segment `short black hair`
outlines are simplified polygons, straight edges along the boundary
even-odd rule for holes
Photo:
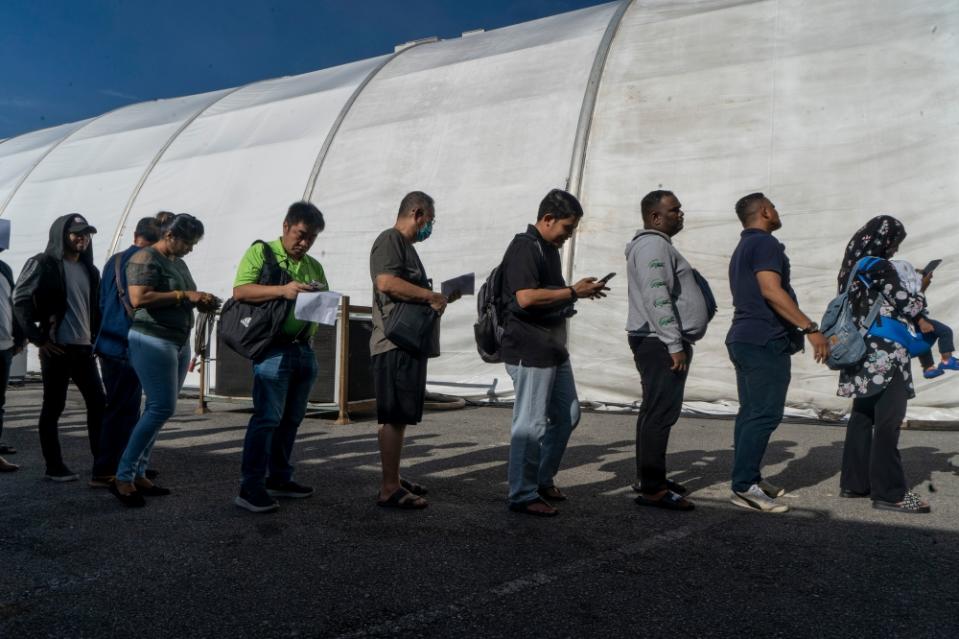
[[[581,205],[577,198],[571,194],[561,189],[553,189],[544,197],[539,206],[537,217],[537,221],[541,220],[547,213],[551,214],[555,219],[566,219],[572,217],[581,218],[584,213]]]
[[[765,195],[761,192],[755,192],[740,198],[737,202],[735,208],[736,214],[743,225],[748,224],[756,212],[757,206],[767,199]]]
[[[665,196],[674,196],[674,192],[667,190],[654,190],[644,196],[641,201],[641,211],[644,222],[646,221],[655,206],[659,204]]]
[[[155,217],[144,217],[139,220],[135,228],[134,236],[141,238],[151,243],[157,242],[160,237],[160,229],[161,225]]]
[[[168,232],[175,238],[183,240],[189,243],[194,244],[200,240],[204,234],[204,227],[201,221],[189,214],[175,214],[166,224],[161,226],[161,236],[165,237]]]
[[[161,210],[154,216],[158,224],[161,228],[169,222],[176,215],[169,211]]]
[[[404,196],[400,204],[397,216],[398,218],[414,209],[425,209],[434,210],[434,199],[423,191],[412,191]]]
[[[320,210],[312,203],[305,201],[299,201],[290,205],[283,223],[292,227],[303,222],[309,229],[314,230],[318,233],[325,229],[325,220]]]

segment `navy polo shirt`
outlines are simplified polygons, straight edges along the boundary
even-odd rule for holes
[[[741,239],[731,257],[729,268],[729,278],[734,309],[732,323],[726,338],[726,343],[747,343],[761,346],[772,340],[787,336],[788,322],[777,315],[762,296],[756,274],[760,271],[774,271],[780,275],[783,287],[793,300],[798,300],[790,284],[790,264],[783,245],[769,233],[758,229],[744,229],[741,234]]]

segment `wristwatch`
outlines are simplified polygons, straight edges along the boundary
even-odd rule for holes
[[[811,322],[804,328],[800,330],[801,334],[806,335],[813,333],[820,332],[819,325],[815,322]]]

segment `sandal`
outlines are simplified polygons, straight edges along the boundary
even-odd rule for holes
[[[897,503],[878,500],[873,500],[873,508],[875,509],[917,514],[922,513],[930,513],[931,511],[929,504],[923,502],[919,496],[911,492],[907,492],[904,496],[902,501]]]
[[[405,479],[400,479],[400,483],[401,487],[416,496],[424,496],[428,494],[427,488],[415,482],[409,481]]]
[[[668,490],[681,496],[686,496],[689,492],[687,487],[675,481],[667,479],[666,482],[666,487]],[[635,482],[632,486],[633,491],[640,494],[642,491],[640,482]]]
[[[682,496],[668,489],[659,499],[652,499],[641,494],[634,499],[637,505],[661,508],[669,510],[684,511],[689,511],[694,509],[694,504],[688,501]]]
[[[2,444],[0,444],[0,455],[8,454],[6,455],[17,454],[17,450],[13,446]]]
[[[145,501],[141,493],[137,491],[127,494],[120,492],[115,481],[109,484],[109,492],[115,496],[124,506],[129,507],[137,508],[145,506]]]
[[[394,492],[387,500],[377,499],[377,505],[386,508],[417,510],[428,507],[428,502],[424,499],[401,487]]]
[[[558,515],[559,511],[553,507],[541,498],[530,501],[518,503],[509,503],[508,507],[510,511],[539,517],[553,517]],[[550,510],[534,510],[529,507],[534,504],[542,504],[548,507]]]
[[[550,501],[562,502],[567,500],[567,497],[554,485],[552,486],[539,486],[537,493],[544,499]]]

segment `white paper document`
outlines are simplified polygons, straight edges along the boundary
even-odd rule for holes
[[[458,291],[460,295],[473,295],[475,286],[475,273],[467,273],[448,280],[441,283],[441,291],[442,295],[448,298]]]
[[[341,293],[323,291],[321,292],[301,292],[297,295],[294,312],[295,319],[329,325],[335,325]]]

